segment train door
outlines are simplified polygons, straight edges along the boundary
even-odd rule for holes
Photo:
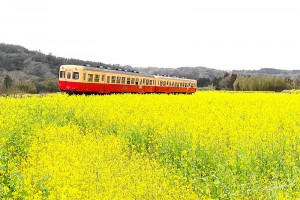
[[[104,92],[105,94],[105,78],[106,78],[105,74],[101,74],[100,77],[100,84],[99,93],[103,94]]]
[[[107,93],[105,94],[110,93],[110,88],[109,84],[111,83],[111,78],[110,74],[106,74],[105,77],[103,89],[104,89],[104,93]]]
[[[72,76],[72,71],[67,69],[66,71],[65,69],[65,82],[64,80],[65,84],[65,88],[66,90],[70,90],[71,88],[71,81],[70,83]]]
[[[65,88],[66,82],[65,84],[66,78],[66,72],[62,70],[59,72],[59,79],[58,86],[60,90],[64,90]]]
[[[144,93],[143,81],[142,77],[140,80],[139,78],[139,91],[138,89],[139,92],[137,93]]]
[[[86,81],[85,83],[86,79],[86,73],[83,73],[82,76],[82,83],[81,88],[82,86],[82,91],[86,91]]]

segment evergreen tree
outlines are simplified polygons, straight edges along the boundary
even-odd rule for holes
[[[11,87],[13,82],[12,78],[10,76],[6,75],[4,79],[4,87],[7,89]]]

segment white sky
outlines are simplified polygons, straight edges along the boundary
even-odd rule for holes
[[[40,50],[45,53],[63,57],[97,61],[114,64],[131,65],[135,67],[145,67],[149,66],[162,67],[202,66],[219,69],[259,69],[265,67],[269,67],[281,69],[300,69],[300,0],[294,0],[175,0],[97,0],[72,1],[66,0],[0,0],[1,9],[0,14],[0,42],[21,45],[31,50]]]

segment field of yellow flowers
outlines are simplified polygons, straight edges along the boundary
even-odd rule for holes
[[[213,198],[238,199],[242,198],[293,199],[300,196],[300,94],[211,92],[198,92],[192,95],[160,95],[156,94],[142,95],[129,94],[96,96],[69,96],[61,94],[15,98],[9,97],[0,97],[0,199],[204,199]]]

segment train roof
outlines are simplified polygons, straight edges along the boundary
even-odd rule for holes
[[[192,79],[181,78],[177,77],[164,76],[158,75],[154,75],[155,78],[166,79],[171,80],[178,81],[182,80],[180,81],[187,81],[196,82],[196,80]]]
[[[138,76],[148,77],[153,78],[157,78],[170,80],[179,81],[187,81],[196,82],[196,80],[191,79],[187,79],[183,78],[166,76],[158,75],[153,75],[141,72],[134,71],[120,70],[115,70],[103,68],[98,67],[94,67],[78,65],[61,65],[61,68],[66,69],[71,69],[78,68],[76,69],[86,70],[97,71],[113,73],[118,74],[122,74]]]

